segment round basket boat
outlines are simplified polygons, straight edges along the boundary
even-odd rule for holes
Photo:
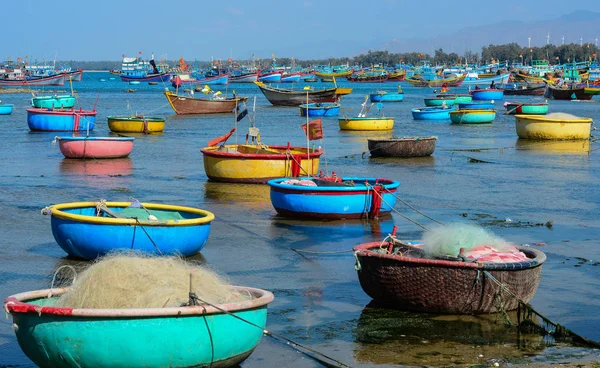
[[[368,138],[368,149],[372,157],[400,157],[404,158],[429,156],[434,152],[437,140],[437,136],[431,136],[427,137],[409,137],[380,139]]]
[[[165,119],[161,117],[130,116],[110,116],[107,117],[109,129],[114,132],[121,133],[150,133],[163,132],[165,124]]]
[[[45,208],[41,213],[51,215],[52,234],[61,248],[71,256],[89,260],[116,250],[132,250],[161,255],[177,255],[188,256],[198,253],[205,245],[209,235],[210,225],[215,216],[210,212],[197,208],[151,203],[141,203],[143,208],[130,207],[131,202],[74,202],[53,205]],[[150,214],[156,219],[148,219]]]
[[[538,250],[526,247],[516,247],[528,257],[528,261],[512,263],[488,263],[433,259],[410,256],[410,246],[396,248],[393,254],[388,253],[388,247],[396,245],[390,243],[372,242],[359,245],[353,248],[357,262],[356,267],[361,286],[366,293],[377,302],[400,309],[422,312],[454,314],[468,314],[491,313],[516,309],[519,302],[502,291],[500,287],[482,272],[487,270],[492,276],[503,284],[519,298],[527,303],[533,298],[541,278],[542,265],[546,258],[545,254]]]
[[[58,141],[60,151],[66,158],[83,159],[111,159],[127,157],[132,151],[135,139],[134,137],[94,137],[84,136],[82,137],[55,137],[55,140]]]
[[[591,131],[591,127],[593,120],[589,118],[570,116],[564,117],[562,113],[556,113],[545,115],[527,115],[519,114],[515,115],[516,121],[515,127],[517,135],[522,139],[545,140],[586,140],[590,138]]]
[[[21,349],[37,366],[44,368],[65,368],[80,367],[85,368],[198,367],[225,367],[236,366],[248,358],[261,340],[267,317],[267,306],[275,297],[268,291],[247,287],[233,287],[239,291],[248,293],[253,298],[242,302],[216,305],[219,309],[209,305],[137,309],[77,309],[52,307],[58,296],[69,289],[54,289],[31,291],[7,297],[4,304],[5,310],[12,315],[14,330]],[[256,325],[251,325],[233,316],[239,317]]]

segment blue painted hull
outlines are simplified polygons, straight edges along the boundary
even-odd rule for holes
[[[471,93],[473,100],[488,100],[486,101],[495,100],[503,100],[504,94],[503,90],[475,90],[471,92]]]
[[[373,200],[376,195],[371,187],[367,187],[363,182],[368,181],[371,185],[375,185],[375,178],[347,177],[343,181],[352,180],[357,184],[353,187],[341,186],[322,186],[314,187],[280,184],[287,178],[270,180],[268,184],[270,188],[270,196],[271,202],[276,211],[282,216],[313,219],[344,219],[369,217],[368,213],[373,211]],[[380,194],[383,198],[378,208],[379,215],[388,214],[396,202],[395,192],[400,182],[383,179],[379,179],[379,183],[384,183],[384,189]]]
[[[377,93],[373,93],[369,95],[371,103],[372,102],[399,102],[403,101],[404,97],[404,93],[389,93],[381,94]]]
[[[284,83],[295,83],[300,82],[301,76],[299,75],[293,75],[291,76],[282,76],[281,78],[281,82]]]
[[[4,104],[0,105],[0,115],[8,115],[12,113],[13,111],[13,105],[11,104]]]
[[[276,83],[281,82],[281,74],[273,74],[275,75],[259,76],[258,81],[262,82],[271,83]]]
[[[115,250],[134,250],[154,254],[190,256],[199,252],[206,244],[210,230],[210,223],[188,226],[171,226],[151,225],[137,226],[114,224],[100,224],[64,219],[52,216],[51,225],[53,236],[61,248],[71,256],[88,260],[93,259]],[[95,206],[85,208],[78,208],[62,211],[92,217],[95,213]]]
[[[314,103],[312,104],[305,105],[300,105],[301,116],[306,116],[307,111],[308,109],[308,117],[327,117],[338,116],[340,109],[340,105],[336,103]]]
[[[495,108],[495,103],[494,103],[490,101],[478,101],[480,102],[464,103],[460,103],[459,105],[459,109],[491,109]]]
[[[138,81],[139,82],[167,82],[171,79],[171,75],[168,73],[163,73],[161,74],[151,74],[143,76],[137,76],[131,75],[129,76],[121,75],[121,80],[124,82]]]
[[[43,109],[27,109],[27,122],[31,131],[80,131],[93,130],[96,117],[96,113],[93,111],[93,115],[87,114],[83,114],[79,111],[61,112],[50,111]]]
[[[451,111],[455,111],[451,108],[447,108],[445,109],[437,107],[425,107],[427,108],[413,109],[411,111],[414,120],[438,120],[436,121],[445,120],[449,120]]]

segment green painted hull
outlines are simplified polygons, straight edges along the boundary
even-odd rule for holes
[[[48,314],[22,313],[15,316],[16,333],[19,344],[27,356],[40,367],[57,368],[76,367],[87,368],[114,367],[202,367],[206,366],[219,367],[237,365],[246,359],[253,351],[261,339],[263,331],[226,314],[169,316],[155,317],[123,317],[119,318],[62,316]],[[267,315],[267,306],[235,312],[234,314],[264,328]],[[49,304],[46,299],[29,302],[33,304]]]
[[[466,103],[472,103],[472,97],[470,96],[457,96],[455,99],[455,104]]]
[[[483,124],[492,123],[495,118],[496,114],[495,113],[450,113],[450,118],[452,123],[463,124]]]
[[[76,101],[76,97],[69,95],[61,95],[57,96],[44,96],[36,97],[32,98],[32,106],[36,108],[45,108],[49,109],[54,108],[71,108],[75,105]]]
[[[429,98],[425,98],[424,101],[426,106],[428,107],[441,106],[445,105],[447,106],[451,106],[455,104],[455,100],[453,99],[441,99]]]
[[[537,115],[544,115],[548,113],[549,109],[548,104],[544,104],[542,105],[538,104],[532,105],[525,104],[521,105],[507,105],[507,114],[514,114]]]

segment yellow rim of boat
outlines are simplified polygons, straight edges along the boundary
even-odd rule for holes
[[[539,116],[535,115],[518,114],[514,117],[525,120],[535,120],[536,122],[553,123],[592,123],[593,119],[591,118],[568,119],[548,119],[546,116],[542,115]]]
[[[100,202],[72,202],[53,205],[47,207],[51,212],[52,216],[62,219],[88,223],[122,225],[132,225],[141,224],[145,226],[185,226],[205,224],[209,223],[215,218],[213,213],[205,210],[190,207],[151,203],[142,203],[145,209],[149,209],[187,212],[203,216],[203,217],[193,219],[157,221],[125,218],[116,218],[89,216],[69,213],[61,210],[68,209],[91,207],[96,207]],[[105,202],[106,207],[128,207],[133,202]]]

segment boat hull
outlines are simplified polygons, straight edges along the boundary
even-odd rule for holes
[[[66,158],[83,159],[101,159],[120,158],[129,156],[133,148],[135,138],[131,137],[57,137],[60,151]]]
[[[544,115],[548,113],[549,109],[548,104],[546,103],[529,104],[529,103],[522,104],[518,103],[508,103],[505,107],[507,111],[506,114],[514,114],[537,115]]]
[[[392,130],[394,125],[394,119],[392,118],[384,117],[380,118],[370,117],[361,118],[358,117],[354,118],[339,118],[339,124],[340,130],[363,131],[379,131]]]
[[[455,98],[437,97],[433,97],[435,98],[424,98],[424,100],[425,106],[430,107],[449,106],[453,106],[455,103]]]
[[[484,86],[492,83],[493,82],[496,84],[508,84],[510,77],[510,73],[506,73],[498,75],[492,77],[476,78],[471,79],[467,77],[462,83],[463,86],[479,85]]]
[[[395,192],[400,183],[391,180],[359,177],[344,177],[344,181],[354,181],[357,185],[353,187],[345,186],[302,186],[286,184],[281,184],[287,179],[278,179],[269,181],[271,202],[277,213],[283,216],[310,219],[341,219],[364,218],[382,216],[390,213],[396,202]],[[377,181],[383,185],[381,191],[375,192],[373,188]],[[380,195],[384,200],[379,200]],[[368,180],[369,186],[365,185]]]
[[[164,130],[165,122],[164,118],[151,117],[109,116],[108,118],[108,126],[111,131],[119,133],[152,133],[161,132]]]
[[[181,96],[171,92],[166,92],[164,93],[173,109],[178,115],[183,114],[204,114],[227,113],[232,113],[238,103],[246,101],[248,97],[230,98],[220,100],[216,99],[201,98],[197,98]]]
[[[468,109],[491,109],[495,108],[495,103],[491,101],[473,101],[469,103],[459,103],[459,110]]]
[[[309,105],[304,104],[299,106],[300,110],[301,116],[306,116],[307,112],[309,117],[330,117],[339,115],[340,107],[339,103],[321,103],[317,104],[307,104]]]
[[[75,96],[67,95],[60,95],[56,96],[40,96],[32,98],[32,106],[36,108],[54,109],[55,108],[71,108],[75,106],[76,100]]]
[[[550,119],[545,116],[539,115],[515,115],[516,121],[516,132],[520,139],[547,140],[584,140],[590,139],[592,119],[586,118],[575,120],[559,120]]]
[[[171,78],[171,73],[160,73],[158,74],[150,74],[143,76],[132,76],[134,75],[129,76],[121,74],[120,76],[122,81],[125,82],[169,82]]]
[[[454,111],[450,113],[450,119],[452,123],[459,124],[483,124],[492,123],[496,116],[496,111],[491,109],[485,110],[466,109],[462,110]]]
[[[286,75],[282,75],[281,78],[281,82],[284,83],[296,83],[300,82],[301,78],[301,74],[300,73],[296,73],[294,74]]]
[[[34,78],[25,80],[20,80],[0,79],[0,86],[5,87],[10,87],[33,86],[44,86],[48,85],[57,86],[63,86],[65,82],[65,75],[63,74],[56,75],[47,77]]]
[[[39,290],[15,295],[6,299],[4,308],[12,314],[17,339],[24,353],[38,366],[44,368],[66,368],[79,367],[83,368],[168,367],[224,367],[237,366],[251,354],[261,340],[267,319],[267,305],[274,300],[273,294],[265,290],[243,287],[233,287],[239,291],[251,295],[252,299],[244,302],[217,305],[233,315],[226,314],[211,306],[200,306],[153,309],[78,309],[52,307],[58,296],[68,289]],[[234,315],[256,325],[252,325],[234,317]],[[55,296],[50,299],[46,297],[51,294]]]
[[[249,74],[237,76],[231,76],[230,74],[229,81],[229,82],[234,83],[253,83],[257,81],[258,81],[258,73],[251,73],[253,74]]]
[[[282,73],[278,72],[273,73],[259,74],[258,78],[258,82],[271,83],[277,83],[281,82],[282,77]]]
[[[157,221],[117,218],[99,217],[95,216],[97,202],[76,202],[50,206],[52,234],[61,248],[72,257],[90,260],[117,250],[125,251],[130,250],[159,255],[175,255],[190,256],[199,252],[205,246],[210,230],[210,223],[214,218],[213,213],[195,208],[144,203],[144,208],[172,212],[179,212],[186,220],[161,220]],[[130,205],[130,202],[107,202],[106,206],[116,212]]]
[[[13,107],[15,107],[11,104],[0,104],[0,115],[10,115],[13,111]]]
[[[96,111],[72,110],[63,111],[61,110],[53,110],[30,108],[27,111],[27,122],[31,131],[80,131],[93,130],[96,117]]]
[[[369,96],[371,102],[399,102],[403,101],[404,97],[404,93],[371,93]]]
[[[183,79],[176,77],[173,79],[171,81],[172,86],[176,88],[178,87],[202,84],[203,85],[225,85],[229,83],[229,74],[221,75],[196,79]]]
[[[485,90],[477,90],[471,91],[472,98],[474,101],[481,100],[485,100],[489,101],[493,100],[497,101],[499,100],[503,100],[504,96],[504,92],[503,90],[495,89],[489,89]]]
[[[307,149],[299,147],[289,147],[290,154],[287,146],[270,146],[266,148],[252,145],[226,145],[221,148],[215,147],[207,147],[202,149],[205,172],[210,180],[223,182],[246,183],[265,183],[274,178],[296,177],[302,175],[317,175],[322,150],[311,150],[307,156]]]
[[[414,120],[448,120],[450,117],[450,112],[455,110],[453,108],[431,107],[427,107],[425,108],[415,109],[411,109],[411,113]]]
[[[589,94],[585,93],[585,88],[564,89],[552,87],[553,86],[548,85],[545,93],[546,93],[547,97],[551,97],[556,100],[589,100],[593,98],[593,94]]]
[[[258,82],[256,84],[270,103],[277,106],[298,106],[306,103],[333,102],[337,102],[336,88],[326,89],[325,90],[295,91],[269,87],[262,83]]]
[[[429,156],[434,152],[437,140],[437,137],[431,136],[433,137],[412,137],[383,139],[368,139],[368,146],[369,152],[372,157],[400,157],[404,158]]]
[[[516,309],[519,304],[517,299],[509,297],[498,299],[497,295],[502,295],[501,288],[484,275],[482,271],[488,272],[526,303],[532,299],[541,279],[542,265],[546,257],[541,251],[527,247],[517,247],[531,259],[525,262],[496,264],[425,259],[382,253],[376,249],[387,249],[388,244],[380,242],[371,242],[354,247],[358,277],[362,288],[371,298],[380,303],[394,308],[419,312],[454,314],[478,314],[499,312]]]

